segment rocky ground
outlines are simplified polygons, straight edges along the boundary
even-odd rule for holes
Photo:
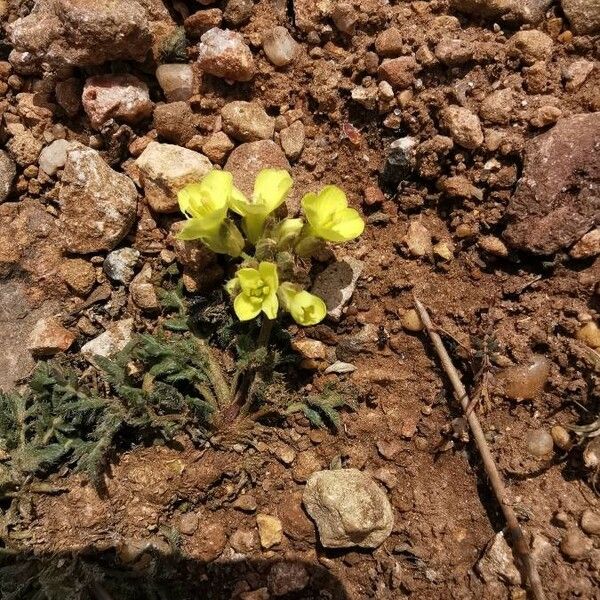
[[[216,167],[232,171],[237,187],[249,194],[256,172],[265,166],[290,169],[295,183],[287,210],[297,210],[300,195],[332,182],[342,187],[367,220],[366,234],[317,268],[316,290],[327,296],[330,318],[307,331],[288,326],[301,363],[289,382],[304,396],[336,383],[355,389],[356,409],[343,411],[341,432],[315,427],[297,413],[277,423],[261,423],[234,444],[200,443],[181,433],[171,445],[143,445],[121,438],[99,487],[66,466],[35,482],[41,492],[1,497],[3,552],[35,571],[3,569],[0,590],[26,580],[16,598],[272,598],[526,598],[526,593],[502,533],[503,522],[456,404],[412,308],[412,292],[428,306],[473,394],[491,450],[507,481],[511,502],[529,533],[548,599],[600,598],[600,504],[596,492],[600,447],[567,429],[598,419],[600,223],[600,3],[596,0],[448,0],[335,2],[328,0],[115,0],[109,4],[81,0],[0,0],[5,37],[0,44],[0,361],[0,387],[7,391],[25,383],[36,361],[62,355],[89,375],[94,355],[116,352],[136,333],[155,332],[166,318],[156,288],[178,266],[187,297],[206,296],[222,283],[227,265],[196,244],[178,242],[177,190]],[[116,578],[98,570],[97,555],[126,566]],[[25,563],[32,551],[42,563]]]

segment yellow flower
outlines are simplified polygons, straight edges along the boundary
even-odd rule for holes
[[[284,307],[292,316],[297,323],[304,326],[309,326],[317,324],[325,318],[327,310],[325,303],[321,298],[308,292],[289,282],[285,282],[280,285],[278,292]]]
[[[328,185],[317,194],[313,193],[306,194],[302,199],[302,206],[309,224],[308,234],[332,242],[342,242],[351,240],[359,236],[363,233],[365,225],[364,221],[356,209],[349,208],[345,193],[338,186]]]
[[[249,240],[252,244],[256,244],[263,232],[265,222],[268,216],[282,204],[292,185],[292,178],[286,170],[264,169],[259,172],[255,181],[252,197],[248,199],[237,189],[233,188],[230,200],[230,206],[232,210],[243,217],[243,226]]]
[[[228,202],[233,187],[232,174],[223,171],[213,170],[206,175],[200,182],[186,185],[178,194],[178,200],[181,212],[186,216],[187,220],[183,228],[177,237],[183,240],[193,240],[198,239],[215,252],[227,254],[236,257],[240,255],[244,247],[243,237],[235,225],[227,218]]]
[[[246,321],[255,318],[262,310],[268,319],[276,319],[279,306],[277,291],[279,284],[277,269],[276,265],[266,261],[259,264],[258,269],[250,268],[242,268],[237,271],[235,279],[241,290],[234,300],[234,309],[236,314],[241,321]],[[233,287],[228,284],[229,289]]]
[[[287,218],[278,223],[273,231],[272,236],[276,243],[277,249],[280,251],[289,249],[294,243],[301,232],[304,225],[303,219],[295,218]]]

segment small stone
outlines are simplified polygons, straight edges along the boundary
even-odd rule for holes
[[[188,183],[197,182],[213,168],[210,161],[202,154],[174,145],[151,142],[135,162],[141,173],[141,181],[144,188],[146,200],[152,209],[161,213],[173,212],[178,211],[177,192]]]
[[[64,139],[57,139],[44,148],[41,152],[38,159],[39,168],[48,175],[51,176],[55,175],[58,170],[63,168],[67,160],[67,150],[74,146],[72,143]]]
[[[229,541],[230,546],[237,552],[243,554],[247,554],[256,549],[259,543],[258,537],[255,531],[246,529],[238,529],[230,536]]]
[[[574,91],[580,88],[594,69],[594,63],[584,59],[579,59],[567,66],[563,71],[563,77],[566,82],[565,88],[569,91]]]
[[[203,520],[202,525],[198,528],[188,544],[186,544],[187,553],[191,559],[208,563],[217,559],[224,550],[227,543],[227,537],[224,525],[217,522],[207,523]]]
[[[256,69],[253,56],[251,51],[240,34],[233,31],[220,29],[215,27],[203,34],[198,49],[198,63],[201,70],[212,75],[233,81],[249,81],[254,76]]]
[[[82,106],[81,98],[82,92],[82,82],[77,78],[72,77],[56,83],[55,90],[55,97],[58,104],[65,112],[68,116],[73,117],[77,115]]]
[[[313,473],[322,469],[323,464],[314,450],[309,450],[300,453],[298,456],[291,474],[295,482],[302,483],[306,482]]]
[[[394,90],[404,89],[410,87],[414,82],[415,78],[415,74],[420,68],[416,61],[413,57],[404,56],[399,58],[386,59],[382,62],[378,69],[379,78],[388,82]]]
[[[268,514],[260,513],[256,515],[256,519],[259,535],[261,545],[265,550],[281,543],[283,538],[283,531],[282,524],[279,518]]]
[[[509,53],[520,58],[524,63],[530,65],[538,61],[546,60],[552,55],[553,45],[552,38],[546,34],[538,30],[526,30],[524,31],[519,31],[510,38],[507,43]]]
[[[268,577],[268,587],[270,592],[277,597],[284,596],[302,591],[308,584],[310,580],[310,576],[305,566],[299,562],[290,562],[286,561],[277,563],[271,567]]]
[[[257,502],[255,497],[251,494],[242,494],[234,501],[233,506],[236,509],[241,511],[250,513],[254,512],[257,508]]]
[[[561,6],[571,25],[575,33],[582,35],[600,33],[600,2],[597,0],[561,0]]]
[[[220,8],[212,8],[210,9],[201,10],[190,15],[184,21],[184,26],[187,36],[192,39],[198,39],[207,31],[213,28],[217,28],[221,26],[223,18],[223,14]]]
[[[385,196],[379,187],[375,186],[367,186],[364,191],[364,203],[369,206],[379,205],[385,201]]]
[[[500,23],[507,21],[510,23],[538,23],[545,17],[545,13],[548,7],[552,4],[552,0],[451,0],[451,4],[452,8],[477,16],[493,19],[498,19]]]
[[[59,221],[65,237],[66,249],[71,253],[84,254],[113,249],[129,231],[135,220],[137,209],[137,191],[133,182],[126,176],[111,169],[96,151],[79,144],[73,144],[67,151],[67,159],[61,178],[59,197],[61,212]]]
[[[331,18],[336,28],[341,32],[347,34],[353,34],[358,18],[357,12],[353,6],[346,2],[334,3],[331,13]]]
[[[95,269],[92,264],[85,260],[81,259],[67,259],[59,265],[59,274],[70,290],[79,296],[86,296],[92,289],[96,281],[96,274]]]
[[[498,238],[494,236],[489,235],[487,236],[482,236],[478,241],[478,246],[484,251],[491,255],[503,258],[509,255],[508,249],[504,243]]]
[[[327,307],[327,314],[335,320],[339,320],[342,315],[343,309],[350,300],[354,292],[358,280],[364,267],[364,262],[348,257],[330,264],[315,279],[311,292],[323,299]]]
[[[457,106],[450,106],[441,113],[441,121],[444,126],[449,132],[454,142],[470,150],[473,150],[481,146],[484,140],[484,136],[479,118],[469,110],[463,107]]]
[[[103,264],[103,269],[108,276],[114,281],[125,284],[129,284],[134,276],[134,270],[140,256],[139,251],[130,247],[126,247],[110,252],[106,257]]]
[[[403,53],[404,43],[401,32],[395,27],[391,27],[379,33],[375,40],[375,49],[378,55],[385,58],[391,58],[400,56]]]
[[[571,529],[565,533],[560,544],[560,551],[569,559],[575,561],[585,559],[591,551],[593,547],[592,541],[577,529]]]
[[[402,449],[402,445],[400,441],[396,440],[379,440],[376,445],[379,454],[384,458],[388,460],[393,460],[398,454]]]
[[[37,321],[30,335],[28,348],[34,357],[45,357],[54,355],[60,352],[65,352],[72,345],[76,338],[75,334],[63,327],[60,321],[54,317],[47,317]]]
[[[484,121],[494,124],[505,124],[509,123],[514,109],[514,94],[511,89],[505,88],[493,92],[486,97],[481,104],[479,114]]]
[[[327,356],[327,348],[324,343],[317,340],[306,338],[293,340],[291,344],[292,349],[299,353],[303,358],[319,360],[325,360]]]
[[[526,437],[527,447],[529,454],[536,458],[541,458],[546,457],[553,451],[553,438],[545,429],[537,429],[528,432]]]
[[[385,188],[389,188],[395,190],[401,181],[408,178],[413,172],[415,165],[415,149],[417,145],[417,139],[407,136],[395,140],[391,143],[388,149],[381,177],[381,183]]]
[[[421,257],[430,256],[432,253],[432,239],[431,234],[427,228],[418,220],[414,220],[410,222],[407,233],[404,237],[403,240],[407,247],[410,255],[414,257]]]
[[[435,56],[445,65],[450,67],[454,67],[462,65],[474,59],[474,48],[472,44],[463,40],[457,39],[445,39],[438,43],[434,51]]]
[[[295,450],[290,446],[286,444],[277,444],[273,447],[272,451],[279,461],[286,465],[291,465],[296,458],[297,454]]]
[[[355,86],[351,92],[351,98],[353,100],[369,110],[374,110],[377,108],[378,94],[378,89],[373,86],[366,88],[362,86]]]
[[[100,129],[104,123],[110,119],[129,124],[134,124],[151,115],[153,104],[150,99],[147,85],[135,76],[128,74],[123,75],[100,75],[88,78],[85,83],[82,98],[83,107],[94,129]]]
[[[578,259],[595,257],[600,254],[600,228],[596,228],[586,234],[570,249],[569,253],[572,258]]]
[[[559,425],[551,427],[551,434],[553,441],[557,448],[562,450],[566,450],[570,448],[572,444],[570,435],[567,429]]]
[[[517,401],[524,400],[532,400],[537,398],[543,391],[550,373],[550,361],[542,355],[534,355],[532,361],[527,365],[520,365],[506,368],[499,376],[499,380],[503,385],[506,396]]]
[[[600,535],[600,514],[590,509],[586,509],[582,514],[580,524],[581,524],[581,528],[586,534],[591,535]]]
[[[175,144],[183,146],[196,134],[195,119],[194,114],[189,104],[183,101],[178,101],[157,105],[153,114],[153,124],[160,139]]]
[[[438,183],[440,188],[448,197],[453,198],[470,199],[483,200],[483,192],[475,186],[465,177],[460,175],[458,176],[452,176]]]
[[[193,535],[198,528],[199,524],[199,519],[197,514],[192,512],[188,512],[181,516],[179,524],[179,530],[182,534],[187,535]]]
[[[502,531],[495,535],[487,546],[483,555],[476,565],[475,569],[486,583],[498,581],[505,581],[512,585],[521,585],[521,576],[519,571],[515,565],[513,554]]]
[[[293,122],[290,126],[285,128],[280,131],[280,142],[283,150],[287,158],[291,160],[295,160],[301,155],[305,142],[305,128],[303,123],[299,120]]]
[[[17,164],[23,167],[36,163],[43,146],[42,142],[33,135],[30,130],[23,130],[16,133],[6,144],[6,148],[11,156]]]
[[[165,64],[158,66],[155,74],[158,82],[168,102],[187,101],[197,92],[198,85],[196,75],[192,66],[187,64]]]
[[[403,328],[407,331],[414,332],[419,332],[424,329],[424,325],[418,313],[415,309],[409,309],[402,314],[401,319],[401,324]]]
[[[584,343],[591,348],[595,349],[600,348],[600,329],[595,321],[590,321],[581,327],[576,334],[576,338],[580,341]]]
[[[327,548],[347,548],[355,546],[366,548],[375,548],[381,545],[392,531],[394,519],[391,505],[384,491],[370,476],[355,469],[340,469],[315,472],[309,479],[303,493],[303,500],[306,510],[316,523],[322,545]]]
[[[263,38],[263,49],[269,61],[277,67],[285,66],[293,62],[297,55],[300,47],[285,27],[281,26],[276,26],[266,32]]]
[[[441,259],[445,261],[449,261],[453,259],[454,255],[454,247],[451,243],[447,242],[439,242],[433,246],[433,252],[436,257]]]
[[[531,125],[538,128],[546,127],[555,123],[559,120],[563,113],[560,108],[550,105],[545,105],[538,108],[534,113],[530,120]]]
[[[211,162],[222,165],[228,155],[235,146],[227,134],[221,131],[219,131],[210,135],[202,146],[202,151]]]
[[[104,332],[84,345],[81,349],[81,353],[93,364],[93,360],[95,356],[108,357],[122,350],[130,341],[133,329],[133,318],[128,318],[114,323]]]
[[[150,264],[146,264],[138,275],[131,282],[129,289],[133,303],[139,308],[146,311],[153,312],[158,310],[160,305],[155,288],[151,281],[152,275],[152,269]]]
[[[0,203],[2,203],[8,196],[11,190],[14,179],[16,175],[16,164],[7,153],[0,149]]]
[[[273,118],[269,116],[261,106],[254,102],[238,101],[234,101],[227,104],[222,108],[221,113],[223,124],[223,129],[225,133],[237,140],[244,142],[248,142],[271,139],[273,137],[275,125]]]
[[[334,373],[337,374],[341,374],[350,373],[356,371],[357,367],[353,364],[341,361],[336,361],[324,370],[324,374]]]
[[[250,19],[252,15],[254,4],[253,0],[227,0],[223,14],[223,18],[228,25],[235,27],[242,25]]]

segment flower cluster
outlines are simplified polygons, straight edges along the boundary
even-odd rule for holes
[[[234,278],[225,285],[234,300],[234,310],[239,319],[244,321],[256,318],[262,311],[268,319],[275,319],[280,308],[290,313],[297,323],[306,326],[319,323],[326,316],[326,306],[322,299],[304,290],[294,279],[294,257],[308,258],[327,241],[337,243],[351,240],[361,235],[364,229],[364,221],[356,210],[349,208],[345,193],[335,185],[327,185],[318,193],[307,193],[301,200],[304,218],[278,218],[277,214],[294,182],[286,170],[264,169],[257,174],[252,197],[246,198],[233,184],[232,175],[226,171],[212,170],[200,182],[186,185],[178,194],[180,209],[187,219],[178,237],[183,240],[200,240],[214,252],[230,255],[235,258],[242,257],[243,261]],[[245,251],[254,246],[254,257],[250,257]],[[229,217],[229,211],[237,215],[238,219]]]

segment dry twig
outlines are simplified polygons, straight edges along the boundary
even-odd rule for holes
[[[535,562],[531,554],[523,532],[515,513],[510,504],[504,483],[497,468],[488,446],[484,433],[476,413],[472,411],[468,412],[470,401],[459,375],[434,326],[425,307],[418,299],[414,297],[415,306],[427,331],[444,369],[453,386],[455,394],[465,412],[476,445],[479,452],[492,489],[505,517],[509,534],[513,549],[520,562],[528,582],[532,597],[536,600],[545,600],[545,595]]]

